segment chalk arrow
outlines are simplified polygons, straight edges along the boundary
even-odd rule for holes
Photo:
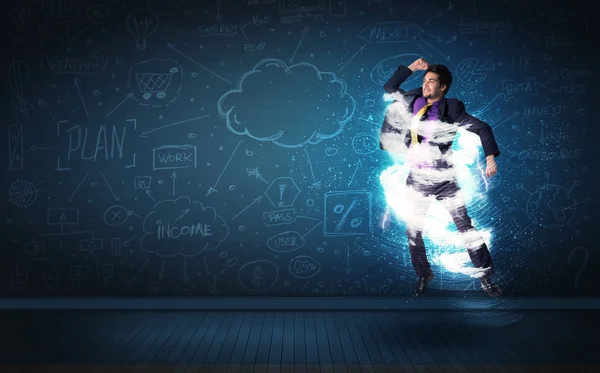
[[[56,121],[56,119],[53,115],[49,110],[46,105],[45,101],[43,99],[39,99],[38,104],[39,106],[44,108],[53,120]]]
[[[205,196],[205,197],[210,195],[216,192],[217,192],[217,188],[216,190],[214,187],[209,187],[209,188],[206,195]]]
[[[306,27],[302,30],[301,29],[302,35],[292,56],[289,62],[290,63],[292,63],[293,59],[294,59],[303,40],[306,34],[308,33],[309,29],[310,28]]]
[[[32,153],[38,154],[40,150],[41,151],[46,151],[53,150],[52,148],[36,147],[36,145],[32,145],[29,149]]]
[[[363,45],[346,63],[339,69],[339,71],[343,70],[360,52],[361,55],[367,45]]]
[[[128,93],[125,98],[115,107],[109,112],[105,115],[108,116],[123,104],[128,100],[132,98],[133,97],[133,93]]]
[[[150,259],[147,259],[138,272],[134,277],[133,281],[135,282],[139,282],[141,280],[142,276],[142,274],[146,266],[150,261]]]
[[[78,92],[78,94],[79,96],[87,116],[89,116],[89,112],[88,111],[84,100],[82,95],[80,87],[82,83],[81,82],[78,78],[75,78],[74,81],[74,85]]]
[[[222,9],[221,1],[217,1],[215,5],[216,9],[217,7],[217,13],[216,15],[217,21],[221,22],[220,21],[222,17]]]
[[[110,184],[105,176],[103,172],[100,172],[100,173],[104,180],[108,188],[114,199],[114,200],[118,202],[120,199],[114,192]]]
[[[208,115],[203,115],[205,116],[201,116],[184,120],[164,125],[154,129],[146,131],[143,131],[140,137],[145,138],[149,137],[147,135],[156,131],[170,127],[195,120],[202,119],[210,116]]]
[[[235,148],[232,153],[228,161],[213,186],[209,187],[209,188],[206,195],[204,196],[206,197],[215,192],[217,192],[216,186],[223,175],[225,171],[229,165],[238,148],[244,140],[240,140],[240,141]]]
[[[349,249],[350,249],[349,245],[347,245],[346,256],[347,256],[345,272],[348,274],[351,272],[352,268],[350,266],[350,258]]]
[[[122,245],[125,247],[130,245],[131,241],[133,240],[138,236],[133,236],[133,237],[125,241],[124,241]]]
[[[152,195],[150,190],[148,189],[146,189],[145,193],[154,201],[155,199]]]
[[[172,178],[172,192],[174,196],[175,194],[175,188],[176,184],[177,176],[175,172],[174,171],[170,177]]]
[[[160,279],[164,278],[165,274],[165,267],[166,263],[167,262],[163,261],[160,272],[158,274],[158,278]]]
[[[428,34],[433,38],[434,38],[435,41],[439,43],[442,43],[443,40],[442,39],[440,36],[436,36],[430,33]]]
[[[177,221],[184,217],[189,213],[190,209],[184,209],[186,210],[182,210],[182,212],[180,216],[175,219]]]
[[[187,273],[187,258],[184,257],[183,268],[183,274],[181,278],[183,282],[187,284],[190,280],[190,278]]]
[[[262,195],[254,199],[252,203],[251,203],[243,209],[237,214],[231,219],[233,220],[241,214],[246,210],[253,205],[258,203],[261,201],[262,197]]]
[[[347,186],[348,188],[353,183],[354,179],[355,176],[360,166],[361,168],[362,164],[361,160],[360,160],[354,165],[356,166],[351,178]]]
[[[221,76],[209,69],[185,54],[176,48],[176,46],[170,43],[167,43],[167,46],[171,49],[178,53],[189,60],[196,65],[201,68],[220,79],[228,83],[232,84],[230,81]]]

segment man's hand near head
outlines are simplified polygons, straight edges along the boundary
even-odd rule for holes
[[[427,70],[427,69],[429,66],[427,61],[423,58],[418,58],[420,59],[415,60],[412,64],[408,66],[409,69],[414,72],[414,71],[419,70]]]

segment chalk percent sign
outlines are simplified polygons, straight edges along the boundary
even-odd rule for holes
[[[353,199],[349,207],[347,208],[341,204],[336,205],[332,211],[336,214],[343,214],[336,226],[334,230],[336,232],[340,232],[354,207],[357,203],[357,199]],[[362,217],[359,216],[354,218],[350,221],[350,226],[353,228],[357,228],[361,225],[363,221]]]
[[[309,274],[315,272],[320,268],[317,264],[305,259],[298,259],[294,261],[292,266],[295,274]]]

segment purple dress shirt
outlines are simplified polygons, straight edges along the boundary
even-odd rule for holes
[[[427,120],[423,121],[419,124],[419,133],[422,137],[421,143],[411,146],[408,151],[408,161],[412,169],[413,168],[431,168],[433,165],[429,148],[429,140],[433,134],[438,112],[439,101],[435,101],[425,114]],[[415,115],[428,103],[425,97],[420,97],[415,100],[413,110],[413,115]]]

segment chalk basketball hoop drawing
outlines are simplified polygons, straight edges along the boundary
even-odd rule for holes
[[[155,107],[164,107],[175,101],[181,88],[181,83],[183,76],[183,71],[178,62],[168,59],[151,59],[137,64],[130,69],[127,85],[132,91],[134,99],[143,105],[149,105]]]

